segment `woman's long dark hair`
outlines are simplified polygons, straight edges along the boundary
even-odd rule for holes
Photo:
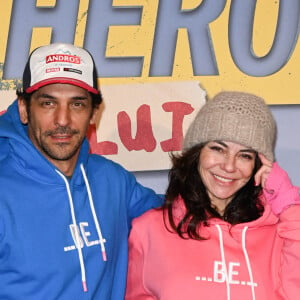
[[[259,197],[261,190],[261,186],[255,186],[254,179],[254,175],[261,165],[261,161],[256,153],[255,164],[252,176],[246,185],[240,189],[228,205],[225,210],[222,216],[211,206],[211,202],[198,171],[198,166],[200,153],[205,144],[198,144],[180,155],[171,154],[172,163],[172,167],[169,173],[169,183],[166,194],[166,199],[163,208],[165,217],[167,216],[171,227],[181,238],[190,238],[198,240],[205,239],[199,235],[199,226],[202,224],[207,226],[209,218],[219,218],[224,220],[232,225],[252,221],[258,219],[262,214],[264,209]],[[174,204],[180,195],[183,200],[186,208],[186,212],[179,222],[174,219]],[[168,228],[167,223],[165,219],[165,223]]]

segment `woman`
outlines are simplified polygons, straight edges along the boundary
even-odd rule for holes
[[[274,147],[276,136],[276,124],[270,111],[262,99],[254,95],[240,92],[221,92],[201,108],[185,136],[182,154],[172,157],[173,164],[169,176],[169,184],[164,205],[161,209],[149,211],[134,221],[129,240],[129,264],[126,299],[151,300],[149,299],[172,300],[196,299],[235,300],[298,299],[300,289],[300,204],[298,188],[292,186],[287,175],[274,161]]]

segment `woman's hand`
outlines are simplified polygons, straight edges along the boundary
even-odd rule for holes
[[[260,159],[262,163],[262,165],[255,175],[254,177],[255,183],[256,186],[261,185],[263,189],[264,188],[266,187],[266,182],[269,175],[272,169],[273,163],[269,160],[262,154],[258,154]]]
[[[297,186],[293,186],[288,175],[284,170],[280,168],[276,162],[271,162],[263,155],[259,153],[259,157],[262,163],[261,168],[257,172],[254,177],[255,183],[257,185],[261,185],[263,189],[263,193],[264,197],[271,207],[272,211],[277,215],[280,215],[283,210],[292,205],[300,204],[300,200],[299,189]]]

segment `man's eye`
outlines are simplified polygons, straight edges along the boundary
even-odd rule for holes
[[[42,104],[42,106],[49,106],[53,105],[53,102],[51,101],[44,101],[40,104]]]
[[[84,107],[85,105],[85,103],[81,102],[75,102],[72,104],[76,107]]]

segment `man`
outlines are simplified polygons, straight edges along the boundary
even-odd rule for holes
[[[68,300],[79,299],[120,300],[124,298],[127,264],[127,239],[132,219],[152,207],[158,206],[161,201],[153,191],[138,184],[133,176],[119,165],[98,155],[89,154],[89,145],[85,137],[89,124],[93,122],[102,99],[97,84],[97,75],[93,59],[87,51],[69,44],[53,44],[35,49],[29,58],[23,74],[23,90],[17,92],[18,98],[0,118],[0,149],[1,157],[6,156],[0,163],[0,299]]]

